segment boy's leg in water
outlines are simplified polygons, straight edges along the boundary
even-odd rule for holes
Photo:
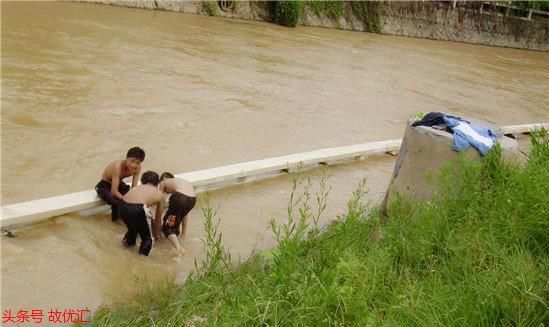
[[[179,240],[176,234],[170,234],[168,235],[167,236],[168,240],[170,241],[175,248],[178,254],[180,255],[184,255],[186,254],[186,250],[180,245]]]
[[[181,222],[181,218],[176,214],[171,214],[175,207],[171,206],[166,213],[163,219],[162,230],[163,233],[174,247],[179,255],[183,255],[187,252],[180,246],[178,236],[180,234]]]
[[[133,246],[136,244],[137,232],[136,227],[130,224],[126,224],[127,228],[127,231],[123,239],[123,244],[126,246]]]
[[[135,225],[138,233],[141,239],[141,245],[140,243],[139,253],[143,255],[148,256],[152,249],[154,243],[152,233],[152,229],[149,223],[149,219],[146,216],[145,212],[143,212],[143,215],[139,215],[135,221]]]
[[[120,210],[122,214],[121,217],[123,221],[127,228],[127,231],[122,241],[125,246],[134,246],[136,243],[137,234],[137,230],[135,225],[133,221],[136,217],[132,217],[130,212],[126,212],[126,208],[124,208]]]

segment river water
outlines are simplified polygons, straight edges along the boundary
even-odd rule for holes
[[[148,154],[142,169],[179,173],[310,150],[402,137],[405,120],[419,112],[442,111],[504,125],[549,121],[549,53],[535,52],[305,27],[291,29],[273,24],[77,3],[23,3],[2,2],[2,110],[1,123],[2,205],[93,188],[109,160],[122,159],[130,146],[142,146]],[[16,238],[2,237],[2,309],[87,309],[129,297],[144,280],[157,281],[173,276],[182,281],[193,268],[194,259],[201,259],[203,233],[202,196],[190,216],[188,237],[183,243],[189,255],[179,260],[166,242],[157,244],[151,257],[142,258],[119,244],[125,228],[110,222],[108,212],[85,217],[74,214],[55,218],[19,232]],[[270,218],[284,221],[291,185],[291,177],[282,177],[246,185],[235,186],[212,193],[213,203],[217,207],[224,243],[235,257],[246,257],[254,248],[269,248],[275,243],[267,225]],[[379,201],[389,181],[394,161],[386,156],[328,169],[331,191],[322,223],[345,212],[346,202],[362,178],[368,177],[368,200]],[[316,180],[324,172],[317,170],[308,173]]]

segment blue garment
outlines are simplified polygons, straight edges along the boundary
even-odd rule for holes
[[[454,142],[452,148],[457,151],[465,149],[472,145],[474,147],[483,155],[490,151],[496,143],[495,133],[489,129],[485,128],[463,121],[455,119],[445,115],[444,118],[446,125],[452,129],[454,133]]]

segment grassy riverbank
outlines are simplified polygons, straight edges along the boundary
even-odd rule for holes
[[[171,283],[149,286],[137,300],[97,311],[93,325],[126,326],[243,326],[247,325],[284,326],[366,326],[389,325],[448,326],[481,325],[546,326],[549,321],[549,140],[546,131],[533,136],[533,145],[528,164],[524,168],[502,165],[498,151],[494,151],[481,162],[474,163],[463,160],[453,169],[447,168],[441,174],[434,200],[428,203],[410,203],[401,198],[390,205],[390,219],[383,224],[376,209],[363,203],[364,182],[349,201],[348,212],[322,231],[316,228],[317,214],[323,210],[327,193],[325,187],[316,195],[300,188],[301,181],[296,182],[288,211],[289,221],[283,225],[271,224],[279,243],[272,252],[253,255],[248,261],[235,265],[221,245],[221,238],[215,227],[212,208],[204,208],[207,232],[206,260],[197,266],[201,273],[192,275],[184,286],[176,286]]]

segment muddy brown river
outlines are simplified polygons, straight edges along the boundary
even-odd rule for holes
[[[30,2],[2,2],[2,41],[1,190],[3,205],[94,188],[107,162],[123,158],[129,146],[143,146],[147,156],[142,169],[179,173],[312,150],[402,137],[405,120],[419,112],[444,111],[501,125],[549,122],[549,54],[545,53],[315,28],[287,28],[273,24],[77,3]],[[182,242],[189,254],[178,259],[167,242],[157,243],[151,257],[144,258],[121,246],[124,226],[111,223],[108,212],[85,217],[76,214],[57,217],[18,232],[16,238],[1,237],[2,310],[95,309],[98,305],[130,297],[145,280],[156,282],[173,276],[182,282],[202,255],[204,230],[201,197],[190,217],[188,238]],[[248,256],[252,250],[273,247],[274,241],[268,226],[269,219],[285,220],[292,177],[281,177],[250,184],[231,187],[212,193],[225,243],[235,258]],[[322,223],[344,213],[346,204],[361,178],[368,177],[368,200],[379,201],[389,181],[394,162],[389,156],[329,168],[331,190]],[[307,174],[317,179],[323,172],[315,169]]]

